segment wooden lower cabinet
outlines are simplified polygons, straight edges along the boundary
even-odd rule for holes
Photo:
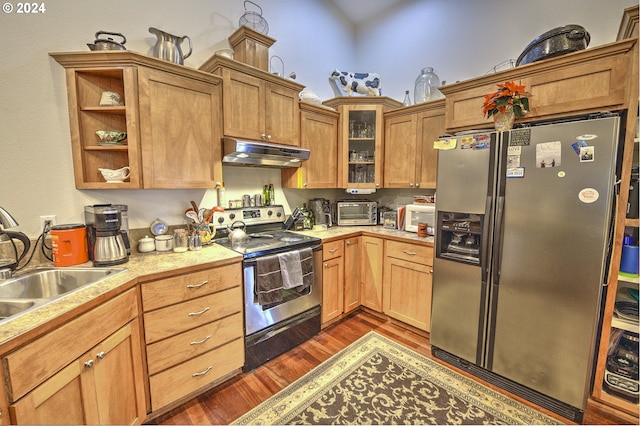
[[[343,312],[344,302],[344,240],[339,240],[327,243],[323,243],[323,268],[322,272],[323,280],[322,317],[322,324],[340,317]]]
[[[142,422],[146,414],[142,388],[142,370],[140,353],[138,320],[135,319],[49,379],[11,406],[12,418],[16,424],[138,424]]]
[[[240,370],[244,363],[242,276],[242,267],[240,261],[205,270],[153,281],[141,283],[141,288],[151,407],[151,412],[156,412],[190,394]]]
[[[344,296],[343,313],[348,313],[360,306],[361,268],[361,260],[362,236],[347,238],[344,243]]]
[[[371,309],[377,312],[382,312],[383,280],[383,268],[384,240],[380,238],[368,236],[362,236],[361,267],[360,300],[361,305]]]
[[[140,328],[137,317],[138,304],[136,290],[132,289],[10,353],[3,357],[7,386],[9,392],[11,420],[15,424],[139,424],[146,418],[146,408],[142,362]]]
[[[424,331],[430,331],[430,323],[432,288],[433,248],[395,241],[386,241],[384,266],[383,271],[383,312],[389,316]]]

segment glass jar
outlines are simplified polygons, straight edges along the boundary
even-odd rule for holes
[[[174,231],[174,243],[173,252],[186,252],[188,249],[188,235],[185,229],[180,228]]]
[[[421,73],[415,81],[414,100],[415,104],[421,103],[442,98],[442,94],[439,90],[440,82],[439,78],[435,73],[432,67],[427,67],[422,69]]]

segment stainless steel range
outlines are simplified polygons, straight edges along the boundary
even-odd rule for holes
[[[216,243],[243,254],[243,272],[245,323],[245,371],[249,371],[308,339],[320,331],[322,290],[322,247],[320,239],[284,230],[285,215],[283,206],[269,206],[226,210],[214,213],[213,222],[216,226]],[[246,225],[247,239],[228,241],[229,226],[237,227],[239,221]]]

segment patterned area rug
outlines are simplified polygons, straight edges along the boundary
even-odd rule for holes
[[[272,397],[238,419],[233,424],[482,424],[562,424],[554,419],[455,372],[374,332],[366,335]]]

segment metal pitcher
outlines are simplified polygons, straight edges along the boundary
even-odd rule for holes
[[[156,28],[150,27],[149,32],[157,36],[158,38],[153,50],[153,55],[158,58],[179,64],[183,64],[184,59],[190,56],[192,52],[192,46],[190,38],[187,36],[179,37],[160,30]],[[180,46],[185,39],[189,41],[189,51],[184,55]]]

